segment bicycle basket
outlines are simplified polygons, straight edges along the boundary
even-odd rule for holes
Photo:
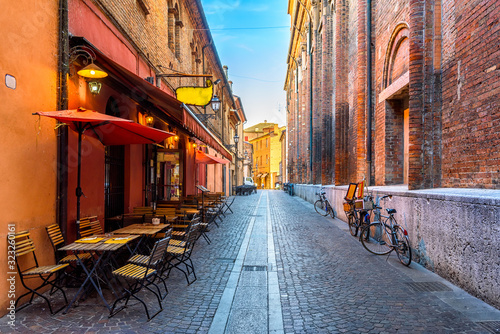
[[[369,198],[365,197],[364,201],[363,202],[363,208],[366,210],[373,210],[374,206],[373,200],[372,200]]]

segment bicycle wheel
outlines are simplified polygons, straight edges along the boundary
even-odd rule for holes
[[[356,221],[354,215],[350,214],[349,216],[348,214],[348,220],[349,230],[352,236],[357,236],[358,230],[358,226],[356,223]]]
[[[411,248],[409,243],[409,239],[407,235],[404,235],[403,229],[399,225],[395,225],[394,228],[396,235],[395,249],[398,257],[401,263],[406,266],[410,265],[412,258]]]
[[[314,204],[315,209],[317,213],[323,216],[329,215],[328,214],[327,208],[325,202],[321,200],[317,200]]]
[[[361,242],[365,249],[374,254],[379,255],[384,255],[390,253],[393,249],[391,245],[386,227],[383,223],[379,222],[375,222],[363,227],[361,231],[360,236]]]

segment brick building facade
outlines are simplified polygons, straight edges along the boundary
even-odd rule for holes
[[[500,109],[497,102],[500,94],[499,64],[499,29],[500,4],[496,1],[460,2],[444,0],[422,1],[395,0],[375,1],[304,1],[290,0],[288,10],[291,17],[291,33],[285,89],[287,93],[289,150],[288,167],[291,182],[300,183],[345,184],[367,178],[372,185],[407,184],[409,189],[423,189],[443,187],[499,189]],[[367,29],[371,29],[370,43],[367,37]],[[369,43],[372,51],[367,54]]]
[[[314,203],[320,184],[325,185],[327,196],[341,218],[345,220],[342,205],[348,183],[367,179],[370,193],[375,196],[393,194],[394,200],[386,205],[397,210],[396,219],[408,232],[414,260],[477,296],[498,307],[500,298],[500,264],[490,259],[498,257],[498,224],[500,177],[500,110],[499,106],[500,90],[500,2],[494,0],[476,1],[429,0],[333,0],[311,1],[289,0],[288,12],[291,17],[291,33],[285,89],[287,93],[288,175],[298,196]]]

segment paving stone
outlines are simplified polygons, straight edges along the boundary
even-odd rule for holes
[[[398,270],[399,263],[386,256],[374,256],[365,251],[357,239],[337,227],[341,222],[319,216],[311,205],[282,191],[263,191],[269,200],[261,200],[257,213],[258,217],[253,217],[261,192],[256,195],[237,197],[232,206],[234,214],[228,214],[218,228],[214,226],[208,234],[213,242],[209,245],[201,238],[194,248],[193,259],[198,280],[188,286],[182,273],[173,271],[167,281],[170,293],[163,302],[164,310],[148,323],[141,303],[133,302],[123,311],[108,320],[108,310],[93,296],[84,301],[64,315],[51,316],[41,299],[35,299],[32,305],[16,314],[16,328],[8,326],[6,317],[0,318],[0,333],[116,333],[208,333],[232,271],[248,227],[252,218],[258,229],[249,243],[248,265],[266,265],[267,260],[253,250],[267,247],[266,223],[268,202],[272,228],[276,262],[276,267],[267,267],[277,272],[284,333],[492,333],[470,317],[478,317],[482,320],[500,320],[491,318],[495,313],[483,303],[477,316],[472,310],[460,311],[468,306],[464,301],[453,308],[453,294],[415,292],[405,283],[412,282],[412,267],[407,271]],[[265,333],[267,329],[266,291],[268,271],[241,271],[235,297],[236,303],[231,311],[234,316],[226,328],[226,333]],[[242,304],[252,287],[264,288],[250,297],[259,308],[243,308]],[[159,307],[154,297],[145,293],[144,297],[151,312]],[[240,327],[245,321],[253,318],[254,326],[245,332]],[[72,298],[76,290],[68,289],[68,298]],[[50,298],[60,304],[57,294]],[[419,281],[426,281],[419,271]],[[113,298],[107,294],[109,302]]]

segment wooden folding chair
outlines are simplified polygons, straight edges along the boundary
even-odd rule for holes
[[[97,234],[103,234],[104,232],[100,224],[99,220],[97,220],[97,216],[90,216],[92,217],[87,217],[81,218],[80,223],[78,227],[78,238],[82,238],[90,236]]]
[[[57,263],[76,263],[78,258],[73,254],[69,255],[65,252],[57,249],[65,245],[65,241],[60,229],[59,225],[53,224],[54,225],[47,226],[46,230],[50,240],[53,247]],[[83,260],[89,259],[93,256],[89,253],[83,253],[79,254],[79,258]]]
[[[36,257],[35,250],[35,246],[33,241],[30,237],[29,231],[17,232],[14,236],[15,248],[15,256],[17,268],[22,285],[29,291],[18,297],[15,304],[16,312],[32,304],[34,296],[36,295],[42,298],[47,302],[51,314],[55,314],[64,308],[68,303],[64,290],[58,285],[59,275],[64,274],[64,271],[68,265],[68,263],[52,265],[40,266]],[[37,291],[46,286],[50,286],[57,291],[57,290],[62,292],[66,304],[59,309],[53,312],[49,299]],[[38,280],[39,285],[34,288],[28,287],[26,280],[30,279],[35,278],[41,279],[41,284]],[[31,294],[30,301],[18,309],[17,306],[21,298]],[[20,266],[19,259],[20,257],[24,257],[22,264],[29,263],[34,265],[24,269]],[[32,260],[26,259],[31,254],[33,258]]]
[[[125,295],[116,299],[110,312],[109,317],[111,317],[115,315],[126,307],[131,297],[140,302],[144,307],[149,321],[162,311],[161,295],[159,287],[153,282],[158,273],[157,264],[162,262],[165,256],[165,252],[169,242],[169,239],[165,238],[156,242],[150,254],[146,265],[138,265],[130,262],[123,266],[113,271],[112,274],[118,278],[124,279],[128,283],[128,288],[124,288]],[[156,296],[160,309],[152,316],[150,316],[146,303],[136,295],[144,288],[145,288]],[[125,304],[121,307],[115,310],[118,303],[123,300],[125,300]],[[158,294],[148,286],[154,285],[158,291]]]
[[[197,239],[199,238],[199,223],[195,222],[191,227],[185,237],[185,239],[178,243],[173,243],[173,239],[167,249],[166,265],[161,274],[162,275],[166,274],[167,278],[174,267],[175,268],[181,271],[184,275],[187,281],[188,285],[192,284],[197,279],[194,268],[194,265],[191,259],[191,255]],[[191,282],[189,279],[190,274],[193,274],[194,278]],[[186,268],[182,270],[181,265]]]
[[[150,263],[151,257],[150,255],[135,254],[126,262],[141,266],[147,266],[148,263],[158,271],[156,272],[161,272],[161,270],[165,264],[164,262],[166,254],[162,258],[158,258],[154,261]],[[165,290],[165,295],[160,297],[163,301],[168,294],[168,289],[164,278],[160,275],[157,276],[162,282],[164,286]],[[172,230],[171,228],[165,232],[163,240],[169,243],[171,240]],[[166,252],[166,247],[164,251]]]
[[[133,213],[138,214],[153,214],[153,208],[151,207],[134,207],[133,209]]]

